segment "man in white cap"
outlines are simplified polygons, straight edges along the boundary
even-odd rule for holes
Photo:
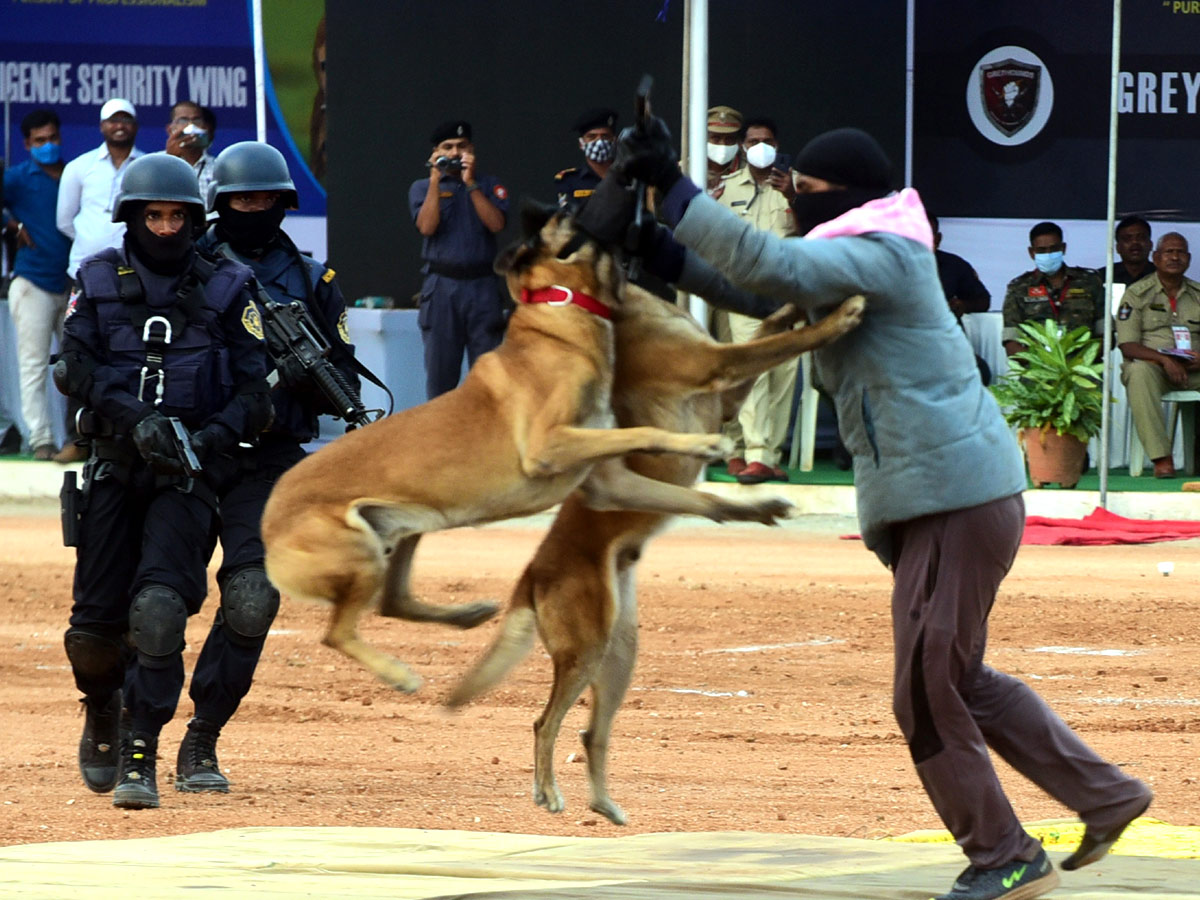
[[[120,248],[125,230],[125,224],[112,222],[113,200],[118,191],[123,173],[129,162],[143,154],[134,145],[138,127],[135,108],[127,99],[113,98],[102,104],[99,129],[105,141],[99,148],[80,155],[65,166],[60,183],[56,217],[58,230],[73,240],[68,262],[68,275],[75,279],[82,260],[106,248]]]

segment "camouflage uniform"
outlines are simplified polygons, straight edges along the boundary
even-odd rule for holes
[[[1090,328],[1095,336],[1102,338],[1104,330],[1105,298],[1103,281],[1094,270],[1079,267],[1063,266],[1067,279],[1058,291],[1050,285],[1048,277],[1036,268],[1017,277],[1008,283],[1003,308],[1003,341],[1023,340],[1017,326],[1025,322],[1039,322],[1054,318],[1068,331],[1083,326]]]
[[[1117,315],[1117,344],[1138,343],[1154,350],[1175,347],[1172,325],[1186,325],[1190,331],[1192,348],[1200,349],[1200,282],[1184,278],[1173,309],[1169,297],[1157,277],[1146,277],[1127,288]],[[1172,452],[1165,425],[1161,399],[1164,392],[1177,389],[1168,379],[1162,367],[1152,361],[1131,359],[1122,364],[1122,379],[1125,384],[1131,415],[1147,458],[1154,460],[1170,456]],[[1200,390],[1200,372],[1188,372],[1187,390]]]

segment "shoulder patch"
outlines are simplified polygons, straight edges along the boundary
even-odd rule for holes
[[[244,328],[250,334],[257,340],[263,340],[264,336],[263,326],[259,312],[253,301],[248,301],[246,306],[241,316],[241,320]]]
[[[348,320],[347,311],[343,310],[340,315],[337,322],[336,328],[339,336],[344,343],[350,344],[350,337],[348,329]]]
[[[321,280],[327,284],[331,282],[335,276],[336,272],[332,268],[328,268],[325,272],[321,277]]]
[[[580,169],[577,167],[569,167],[558,172],[554,177],[555,181],[560,181],[566,176],[577,173]]]
[[[1132,308],[1130,304],[1123,301],[1119,308],[1117,316],[1118,320],[1123,321],[1128,320],[1132,313]]]
[[[492,190],[494,195],[499,199],[503,200],[507,199],[508,195],[506,188],[500,184],[496,184]]]

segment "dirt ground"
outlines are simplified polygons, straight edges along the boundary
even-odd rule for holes
[[[192,710],[186,694],[162,738],[159,778],[164,807],[156,811],[123,812],[84,788],[75,767],[81,710],[61,645],[70,603],[73,552],[60,547],[55,511],[40,507],[0,519],[0,845],[102,838],[132,838],[249,826],[386,826],[600,836],[634,832],[742,830],[876,838],[940,825],[919,786],[890,711],[889,574],[859,542],[838,539],[854,522],[811,518],[779,530],[753,526],[676,528],[653,543],[639,569],[641,654],[634,682],[616,722],[610,760],[611,792],[630,817],[623,830],[587,810],[585,768],[576,735],[588,711],[577,707],[565,724],[555,758],[568,809],[555,817],[531,803],[532,725],[549,691],[550,663],[539,647],[500,689],[456,715],[443,712],[441,699],[495,633],[494,621],[468,633],[372,617],[363,624],[367,638],[412,664],[427,683],[415,696],[396,695],[319,642],[327,610],[285,602],[268,643],[254,689],[219,741],[220,758],[235,786],[230,795],[185,795],[171,789],[176,748]],[[1153,785],[1158,797],[1149,814],[1176,825],[1200,826],[1200,540],[1133,547],[1023,548],[992,615],[989,662],[1031,682],[1098,751]],[[504,597],[541,536],[540,522],[429,535],[417,554],[414,583],[423,597],[445,602]],[[1070,813],[1002,766],[1002,776],[1023,821],[1063,817]],[[186,662],[193,665],[216,604],[212,592],[204,611],[189,624]],[[1158,575],[1156,563],[1174,561],[1171,577]]]

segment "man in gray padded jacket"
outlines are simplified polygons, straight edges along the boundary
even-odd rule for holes
[[[925,791],[970,863],[941,900],[1031,900],[1056,886],[1059,877],[1037,840],[1024,831],[997,778],[987,748],[1081,817],[1087,828],[1080,845],[1061,865],[1071,870],[1099,860],[1152,799],[1149,787],[1097,756],[1024,682],[984,665],[987,622],[1000,583],[1012,565],[1023,532],[1025,475],[1020,452],[994,401],[980,381],[972,351],[943,298],[926,213],[914,189],[891,193],[891,163],[874,138],[857,129],[832,130],[813,139],[796,158],[794,211],[802,238],[782,239],[752,226],[722,207],[681,174],[668,129],[655,118],[645,128],[624,130],[610,177],[625,185],[636,178],[659,189],[661,215],[675,232],[649,243],[648,268],[671,282],[701,281],[705,262],[735,285],[778,304],[793,302],[815,320],[850,294],[864,294],[868,305],[862,326],[814,355],[818,379],[835,399],[842,440],[853,455],[860,526],[867,546],[893,571],[894,709]],[[603,218],[603,209],[585,208],[583,215]],[[604,202],[600,189],[588,206]]]

